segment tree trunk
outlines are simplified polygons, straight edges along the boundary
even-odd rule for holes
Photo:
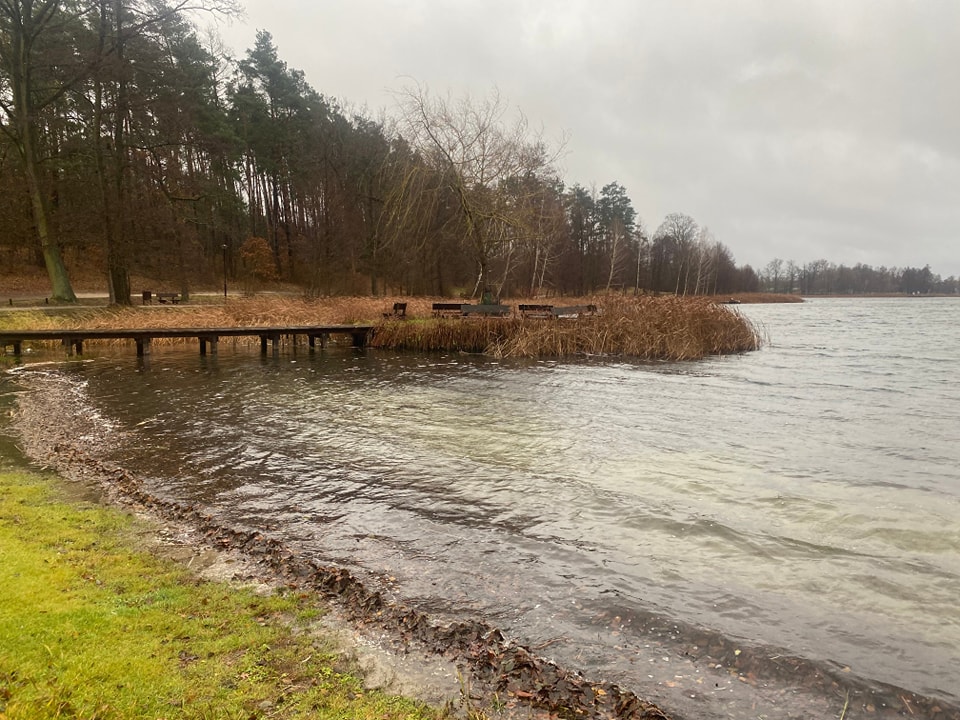
[[[131,305],[127,229],[125,219],[127,211],[125,200],[125,175],[127,171],[127,154],[124,131],[127,115],[128,99],[127,94],[128,90],[123,67],[125,46],[123,20],[123,8],[121,0],[114,0],[116,56],[120,75],[118,79],[116,105],[114,116],[113,141],[114,163],[114,217],[105,218],[105,235],[110,303],[120,305]],[[101,2],[101,12],[106,9]],[[101,26],[105,32],[105,22]],[[108,229],[113,225],[113,233]]]
[[[62,302],[76,302],[77,298],[72,286],[57,243],[50,236],[46,198],[39,182],[39,170],[32,141],[26,140],[24,144],[24,170],[27,177],[27,189],[30,194],[30,208],[33,214],[33,222],[37,232],[37,238],[40,242],[40,250],[43,254],[43,262],[46,267],[54,300]]]
[[[49,234],[49,215],[45,193],[40,179],[39,128],[39,108],[35,106],[31,78],[33,71],[32,42],[35,35],[39,30],[34,25],[35,18],[28,12],[22,17],[23,25],[13,24],[14,31],[10,41],[11,48],[10,87],[13,96],[14,140],[21,154],[35,231],[51,285],[53,299],[62,302],[76,302],[77,298],[73,290],[57,243]]]

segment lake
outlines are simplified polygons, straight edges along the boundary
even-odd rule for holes
[[[221,342],[219,355],[200,358],[194,349],[156,347],[149,369],[137,365],[131,349],[57,365],[109,427],[123,431],[110,459],[145,477],[156,494],[203,505],[229,524],[262,528],[316,561],[344,565],[390,595],[440,617],[482,617],[557,662],[618,683],[685,717],[808,717],[813,710],[839,717],[845,698],[805,687],[823,670],[876,685],[891,684],[947,703],[960,704],[960,341],[960,299],[817,299],[801,304],[740,306],[736,309],[763,328],[767,344],[758,352],[685,363],[647,363],[597,359],[563,362],[500,361],[468,355],[401,355],[334,347],[311,354],[302,346],[261,357],[257,349]],[[749,672],[736,673],[700,658],[705,649],[759,658]],[[803,661],[789,672],[776,660],[782,656]]]

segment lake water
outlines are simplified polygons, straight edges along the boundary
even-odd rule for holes
[[[776,657],[790,655],[839,674],[897,686],[954,704],[960,703],[960,305],[957,299],[822,300],[786,305],[741,306],[737,309],[762,327],[768,341],[760,352],[687,363],[498,361],[470,356],[412,356],[334,348],[314,354],[288,347],[268,356],[223,342],[218,356],[197,357],[196,349],[155,348],[150,369],[139,368],[130,352],[62,365],[94,410],[126,433],[112,458],[146,477],[159,495],[205,504],[228,523],[263,528],[319,562],[343,564],[390,594],[442,617],[481,616],[550,658],[624,685],[680,717],[803,717],[812,706],[839,717],[845,698],[823,695],[816,706],[776,670]],[[693,658],[710,644],[771,659],[769,679],[761,662],[745,677]]]

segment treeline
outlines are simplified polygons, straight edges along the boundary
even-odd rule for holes
[[[796,293],[804,295],[829,294],[898,294],[903,293],[911,295],[938,294],[960,294],[960,280],[954,276],[944,278],[932,272],[929,265],[919,268],[876,268],[863,264],[857,264],[851,267],[837,265],[821,259],[801,266],[790,260],[774,259],[763,268],[760,274],[760,286],[763,291],[775,293]]]
[[[557,153],[495,94],[479,99],[437,97],[414,85],[399,97],[395,114],[376,119],[348,110],[309,87],[303,74],[282,61],[269,33],[261,32],[243,59],[234,60],[198,30],[198,16],[234,14],[231,0],[11,0],[0,4],[0,272],[34,263],[46,268],[55,300],[76,299],[68,268],[93,268],[103,276],[113,303],[130,303],[132,276],[148,277],[188,295],[192,286],[283,281],[298,284],[309,293],[492,294],[588,294],[603,290],[722,294],[760,290],[760,276],[749,266],[738,267],[729,249],[686,214],[670,214],[651,235],[637,216],[625,187],[613,181],[598,189],[565,185],[556,166]]]
[[[477,100],[436,98],[419,88],[409,89],[391,120],[350,113],[310,87],[302,74],[283,63],[269,33],[261,32],[243,59],[235,62],[202,37],[189,12],[234,13],[228,0],[165,3],[152,0],[0,2],[0,223],[0,266],[8,271],[32,262],[46,266],[55,299],[75,299],[67,267],[95,267],[102,272],[114,303],[130,302],[132,275],[155,278],[187,293],[197,283],[289,281],[316,293],[356,292],[449,293],[588,293],[603,289],[635,288],[693,293],[753,289],[756,274],[736,266],[729,250],[687,216],[673,214],[648,238],[623,187],[614,181],[598,191],[560,181],[553,150],[495,95]]]

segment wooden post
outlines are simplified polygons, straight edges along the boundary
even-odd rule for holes
[[[82,339],[73,337],[65,336],[62,342],[67,349],[68,356],[77,355],[82,355]]]
[[[151,350],[151,337],[141,337],[136,339],[137,357],[145,357],[149,355]]]
[[[201,357],[207,355],[207,345],[209,344],[211,354],[217,354],[219,336],[198,336]]]

